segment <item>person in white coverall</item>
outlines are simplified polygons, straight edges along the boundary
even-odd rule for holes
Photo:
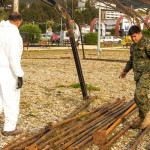
[[[9,20],[5,21],[4,20],[0,22],[0,113],[1,115],[3,109],[4,111],[4,115],[5,119],[4,128],[2,134],[5,136],[21,134],[23,131],[16,128],[19,112],[20,93],[20,89],[22,86],[23,82],[22,78],[24,74],[23,69],[22,71],[20,60],[21,60],[21,56],[23,49],[23,43],[18,29],[20,26],[22,21],[22,17],[20,13],[16,12],[12,12],[9,16]]]

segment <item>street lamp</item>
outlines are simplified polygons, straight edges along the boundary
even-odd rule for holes
[[[47,21],[46,23],[46,36],[47,34]]]
[[[61,18],[61,32],[62,30],[62,16]]]
[[[100,31],[101,17],[101,9],[99,5],[99,18],[98,31],[98,40],[97,53],[99,55],[101,55],[100,42],[100,35],[101,31]]]
[[[50,22],[51,23],[53,21],[47,21],[46,24],[46,36],[47,34],[47,23]]]

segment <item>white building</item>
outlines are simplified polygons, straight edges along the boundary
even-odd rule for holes
[[[83,10],[85,10],[85,4],[87,0],[79,0],[78,3],[78,9]]]
[[[96,7],[98,10],[99,6],[101,8],[102,18],[103,19],[116,19],[123,15],[123,13],[117,12],[110,9],[110,7],[109,7],[103,3],[99,2],[93,0],[93,1],[95,5],[95,9]],[[85,4],[87,0],[79,0],[78,5],[78,9],[83,10],[85,10]],[[114,8],[116,6],[112,4],[111,4]]]
[[[106,11],[106,18],[104,19],[116,19],[123,15],[123,13],[112,11]]]

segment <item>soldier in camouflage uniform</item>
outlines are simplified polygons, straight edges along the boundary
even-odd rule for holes
[[[125,78],[127,73],[133,68],[134,75],[134,79],[136,82],[136,88],[134,98],[135,102],[137,105],[139,109],[139,114],[140,120],[131,127],[134,128],[138,128],[143,129],[150,125],[150,103],[148,99],[148,96],[150,84],[150,41],[143,36],[141,31],[139,27],[135,25],[132,25],[129,30],[129,34],[133,42],[133,43],[130,48],[130,58],[121,74],[120,75],[121,78]]]

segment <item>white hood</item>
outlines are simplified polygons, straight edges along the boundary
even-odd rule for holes
[[[15,25],[10,23],[9,21],[4,21],[4,20],[0,22],[0,67],[6,67],[11,69],[16,76],[22,77],[23,75],[23,71],[21,67],[20,61],[23,48],[22,42],[22,38],[21,37],[18,29]]]
[[[6,21],[2,20],[0,23],[0,27],[16,27],[17,28],[15,25],[11,24],[8,20]]]

